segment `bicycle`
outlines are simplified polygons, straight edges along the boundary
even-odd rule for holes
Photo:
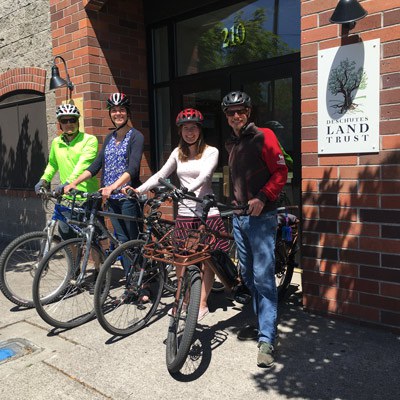
[[[71,201],[64,199],[61,195],[57,195],[53,192],[49,192],[45,189],[41,188],[40,193],[45,210],[49,201],[55,204],[52,216],[47,222],[43,231],[35,231],[24,234],[11,241],[1,254],[0,261],[0,289],[7,299],[19,306],[30,308],[35,307],[32,297],[32,287],[33,279],[39,263],[42,258],[46,255],[50,248],[61,242],[61,238],[55,233],[55,229],[59,221],[67,222],[67,217],[64,215],[71,214],[82,215],[83,209],[79,207],[70,208]],[[81,230],[78,226],[69,224],[70,228],[78,235],[81,235]],[[65,202],[70,205],[64,205]]]
[[[191,346],[196,327],[200,301],[200,292],[201,286],[200,271],[197,264],[204,262],[211,268],[223,285],[230,297],[242,303],[249,302],[250,294],[244,290],[237,269],[227,268],[229,257],[222,258],[222,262],[216,257],[213,247],[219,238],[234,239],[229,234],[213,231],[207,227],[206,220],[209,209],[213,206],[233,210],[243,210],[248,206],[228,206],[218,202],[211,196],[206,196],[202,199],[197,198],[178,189],[160,178],[160,182],[168,187],[176,194],[174,198],[180,200],[186,198],[202,203],[203,209],[203,214],[201,218],[204,224],[204,229],[190,231],[170,230],[161,240],[145,245],[145,257],[156,261],[167,262],[182,268],[182,275],[179,280],[166,342],[166,361],[168,371],[173,374],[179,371],[185,362]],[[285,236],[281,236],[279,240],[293,241],[295,235],[297,241],[297,231],[290,230],[292,237],[286,231]],[[280,266],[280,273],[283,273],[283,262]],[[285,214],[285,223],[290,223]]]
[[[101,326],[109,333],[119,336],[124,336],[134,333],[145,326],[157,310],[167,277],[167,266],[161,262],[153,262],[143,257],[143,247],[153,240],[159,239],[174,225],[174,221],[163,219],[159,208],[169,195],[164,187],[158,187],[153,190],[155,197],[145,200],[143,222],[146,228],[137,240],[129,241],[121,245],[110,254],[104,262],[96,282],[94,296],[94,304],[97,318]],[[128,274],[124,274],[120,259],[129,260],[130,268]],[[143,302],[144,296],[148,298]]]
[[[49,251],[40,262],[33,281],[32,290],[32,296],[37,312],[44,321],[57,328],[71,328],[84,323],[93,318],[95,314],[93,300],[94,285],[100,268],[106,257],[106,250],[101,246],[101,242],[108,239],[112,246],[118,247],[120,244],[113,234],[109,232],[102,218],[106,216],[137,221],[139,218],[101,211],[102,196],[99,192],[91,193],[85,193],[78,191],[70,191],[75,195],[79,195],[87,199],[84,221],[68,220],[69,223],[81,227],[81,236],[61,242]]]

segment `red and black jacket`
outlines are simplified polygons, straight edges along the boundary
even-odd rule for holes
[[[229,154],[229,165],[233,187],[233,192],[235,199],[238,204],[245,204],[251,199],[256,197],[265,203],[264,211],[268,211],[276,208],[276,201],[287,180],[287,175],[288,171],[282,151],[278,141],[273,131],[267,128],[257,128],[254,123],[250,123],[241,130],[239,137],[233,134],[226,143],[226,148]]]

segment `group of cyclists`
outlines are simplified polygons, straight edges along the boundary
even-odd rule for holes
[[[220,149],[210,146],[205,142],[202,130],[204,119],[201,111],[191,108],[182,110],[176,118],[180,144],[171,153],[163,167],[143,183],[140,179],[140,165],[143,152],[144,140],[143,134],[133,127],[129,99],[124,93],[112,93],[107,100],[107,107],[114,129],[105,139],[99,152],[97,137],[80,131],[79,126],[80,111],[74,104],[63,104],[57,107],[56,115],[62,134],[52,141],[48,163],[42,176],[35,186],[36,194],[43,187],[48,187],[58,170],[61,183],[55,191],[66,196],[73,189],[85,192],[100,191],[105,205],[112,213],[139,217],[141,211],[138,203],[125,195],[131,191],[137,194],[144,194],[159,184],[159,178],[167,178],[175,172],[182,188],[201,198],[212,193],[212,176],[217,166]],[[233,189],[234,202],[239,205],[248,204],[247,213],[234,215],[233,226],[234,236],[237,247],[242,279],[252,294],[253,307],[257,320],[257,326],[246,326],[239,330],[238,340],[258,339],[257,366],[266,368],[273,365],[278,299],[275,281],[275,265],[274,252],[277,223],[277,200],[287,178],[287,169],[281,147],[273,131],[266,128],[261,129],[250,122],[252,105],[250,97],[245,92],[235,91],[226,95],[222,100],[221,106],[231,130],[231,136],[226,143]],[[179,205],[175,223],[179,229],[197,229],[202,225],[199,204],[185,200]],[[123,243],[137,238],[141,228],[136,221],[112,218],[111,222],[118,241]],[[202,280],[200,306],[198,316],[199,322],[209,314],[207,303],[214,279],[214,272],[204,264],[202,268]],[[218,209],[210,209],[207,225],[216,230],[226,231]],[[64,240],[76,234],[62,221],[59,225],[59,233]],[[216,247],[226,251],[228,244],[222,238]],[[126,274],[129,268],[129,263],[122,261]],[[96,176],[101,170],[100,184]],[[178,267],[176,273],[179,280],[180,272]],[[147,294],[142,300],[147,301]]]

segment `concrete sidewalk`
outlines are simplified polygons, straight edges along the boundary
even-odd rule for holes
[[[34,310],[21,310],[0,294],[0,342],[15,339],[27,340],[32,346],[29,353],[0,363],[0,396],[1,400],[60,399],[176,399],[289,399],[375,399],[398,400],[400,396],[399,374],[400,356],[400,339],[393,334],[305,313],[301,305],[299,274],[295,274],[292,293],[287,302],[280,307],[279,330],[276,364],[270,371],[256,367],[257,346],[255,342],[241,342],[236,339],[236,331],[250,318],[248,310],[226,300],[223,294],[212,294],[210,298],[210,313],[198,327],[194,349],[179,376],[170,377],[165,365],[165,346],[168,318],[164,307],[171,302],[171,297],[164,297],[156,318],[149,326],[129,337],[121,338],[112,337],[102,329],[96,320],[68,331],[55,331],[40,319]]]

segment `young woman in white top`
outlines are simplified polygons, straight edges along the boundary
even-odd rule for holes
[[[197,109],[185,109],[178,114],[175,122],[178,127],[180,139],[178,147],[173,150],[169,158],[161,169],[135,190],[138,193],[143,194],[159,184],[159,178],[168,178],[173,172],[177,173],[181,186],[187,188],[189,192],[193,192],[196,196],[201,197],[212,193],[212,176],[218,164],[219,152],[217,148],[207,145],[204,141],[202,130],[203,116]],[[201,205],[193,201],[184,200],[185,205],[179,203],[176,224],[176,228],[197,229],[201,224],[200,217],[202,213]],[[202,320],[209,312],[207,301],[214,279],[214,274],[210,268],[203,265],[201,299],[198,321]],[[220,231],[225,231],[224,225],[217,208],[212,208],[208,214],[207,225]],[[229,243],[221,239],[216,246],[227,251]],[[177,267],[177,276],[181,273]]]

